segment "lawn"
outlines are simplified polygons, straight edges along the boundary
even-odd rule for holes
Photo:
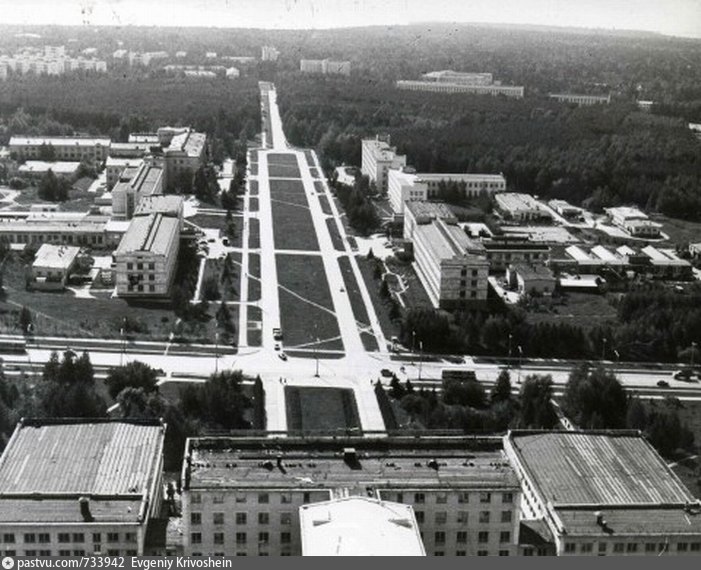
[[[268,167],[268,173],[270,178],[291,178],[298,179],[302,176],[299,167],[296,165],[272,164],[269,162]]]
[[[529,323],[565,323],[582,327],[588,329],[606,324],[617,319],[617,311],[609,302],[609,295],[592,294],[588,293],[570,292],[557,299],[534,299],[527,308],[527,319]]]
[[[292,204],[308,208],[309,204],[305,192],[304,186],[301,180],[270,180],[270,186],[271,198],[273,202],[278,201],[282,203]]]
[[[313,178],[319,178],[318,168],[310,168],[310,173]]]
[[[431,307],[432,305],[423,285],[419,279],[411,263],[403,263],[397,261],[386,263],[389,270],[401,276],[407,288],[402,295],[408,305],[412,307]]]
[[[247,340],[249,346],[258,347],[262,345],[262,311],[259,307],[249,306],[247,311],[248,319]]]
[[[331,237],[331,239],[335,249],[338,251],[345,251],[345,245],[338,230],[335,219],[333,218],[326,219],[326,224]]]
[[[350,261],[346,255],[338,258],[340,269],[344,279],[345,288],[350,301],[355,319],[364,325],[369,325],[369,319],[366,306],[361,295],[359,287],[351,266]]]
[[[249,218],[249,242],[248,247],[251,249],[260,249],[260,224],[259,219],[255,218]]]
[[[304,151],[304,153],[305,157],[309,166],[311,167],[315,165],[317,163],[314,161],[313,152],[308,149]]]
[[[364,257],[357,257],[357,261],[373,304],[384,335],[389,340],[392,336],[399,335],[400,331],[399,323],[391,320],[389,317],[389,310],[390,306],[389,302],[381,297],[380,292],[380,281],[374,278],[374,260],[368,260]]]
[[[275,248],[280,249],[319,251],[319,246],[311,214],[308,208],[299,206],[293,206],[273,201],[272,206],[272,212]]]
[[[271,164],[291,166],[298,164],[297,158],[295,154],[287,153],[282,154],[278,153],[269,153],[268,156],[268,163]]]
[[[655,221],[663,224],[662,232],[668,235],[672,243],[681,244],[693,243],[701,241],[701,223],[693,222],[671,218],[660,215],[652,216]]]
[[[328,198],[325,194],[319,193],[317,196],[323,212],[326,215],[333,215]]]
[[[217,301],[221,300],[232,301],[240,301],[240,263],[235,263],[233,257],[230,257],[228,279],[224,280],[222,278],[224,267],[224,261],[217,259],[206,259],[203,280],[203,284],[212,279],[217,280],[219,295],[216,299],[209,299],[209,301]],[[205,300],[202,290],[200,293],[200,301]]]
[[[285,386],[285,395],[287,422],[288,430],[309,432],[322,431],[342,431],[353,429],[359,432],[361,428],[357,405],[352,389],[301,387]]]
[[[322,260],[316,256],[283,255],[277,254],[276,259],[279,288],[281,327],[285,332],[285,344],[291,347],[313,344],[324,349],[343,350],[338,322],[335,315],[328,311],[333,311],[333,303]],[[316,345],[317,338],[322,342]]]
[[[58,203],[62,211],[75,212],[86,212],[93,206],[96,194],[85,191],[75,190],[68,190],[68,201]],[[34,186],[30,186],[22,190],[15,200],[17,204],[27,206],[43,201],[38,195],[38,187]]]
[[[260,255],[252,252],[249,256],[249,268],[248,289],[248,301],[259,301],[261,298],[261,285],[260,280],[261,264]]]

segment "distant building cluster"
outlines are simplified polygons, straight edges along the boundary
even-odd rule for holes
[[[504,86],[499,82],[495,82],[491,73],[459,72],[447,70],[426,73],[418,80],[400,80],[396,82],[397,88],[405,90],[438,92],[439,93],[467,93],[472,94],[501,95],[520,99],[524,97],[524,86]]]
[[[167,425],[149,420],[21,420],[0,459],[0,554],[4,556],[158,556],[180,554],[187,556],[348,556],[352,555],[475,556],[691,556],[701,553],[701,504],[638,431],[509,431],[506,436],[381,437],[332,437],[321,434],[304,437],[229,436],[189,438],[186,443],[180,482],[182,517],[169,520],[173,504],[164,491],[162,457]]]
[[[594,95],[582,94],[560,93],[550,93],[549,97],[560,102],[571,103],[580,106],[586,106],[602,104],[609,104],[611,101],[611,95]]]
[[[143,52],[130,51],[123,49],[119,49],[112,53],[113,60],[127,62],[131,66],[148,66],[153,62],[169,58],[170,54],[165,51]]]
[[[634,237],[653,239],[659,238],[661,234],[661,224],[651,221],[648,216],[635,207],[616,207],[614,208],[608,208],[605,210],[614,225],[622,229]]]
[[[102,73],[107,72],[107,65],[105,61],[84,55],[72,56],[67,54],[65,46],[44,46],[43,50],[32,48],[26,48],[12,55],[0,55],[0,79],[6,79],[10,72],[23,75],[31,73],[38,75],[61,75],[79,70]]]
[[[228,68],[224,66],[181,65],[175,64],[165,65],[164,70],[170,73],[181,74],[187,77],[214,78],[219,76],[233,79],[240,77],[240,72],[237,68],[233,67]]]
[[[300,71],[304,73],[330,75],[341,75],[350,76],[351,70],[351,61],[337,61],[328,59],[320,60],[314,60],[302,59],[300,62]]]

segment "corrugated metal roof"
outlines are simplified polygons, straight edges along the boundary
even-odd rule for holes
[[[39,497],[35,499],[20,499],[4,498],[0,495],[0,523],[26,523],[46,521],[53,523],[83,523],[84,519],[81,513],[78,499],[74,498],[66,499],[51,499]],[[140,511],[141,499],[90,500],[90,511],[95,523],[106,522],[137,522]]]
[[[694,500],[693,496],[674,475],[661,458],[642,437],[631,435],[575,432],[571,433],[554,432],[523,435],[512,434],[511,441],[544,497],[554,505],[586,505],[683,504]]]
[[[166,217],[161,214],[150,214],[146,216],[140,216],[133,218],[127,231],[120,242],[115,254],[122,254],[140,251],[146,251],[158,255],[165,255],[171,242],[177,238],[179,230],[179,222],[177,218]]]
[[[600,510],[607,527],[603,528],[596,522],[596,511],[576,509],[555,509],[567,531],[568,536],[584,535],[590,537],[600,536],[604,537],[628,535],[645,535],[694,534],[698,536],[701,532],[701,515],[685,512],[683,508],[659,508],[655,509],[618,509]]]
[[[18,429],[0,461],[0,498],[9,494],[76,494],[99,495],[142,494],[152,477],[157,457],[160,452],[163,435],[161,426],[111,422],[47,425],[25,425]]]

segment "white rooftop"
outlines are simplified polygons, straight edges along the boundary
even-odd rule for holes
[[[44,173],[50,170],[55,174],[67,174],[67,175],[75,173],[80,165],[80,162],[56,162],[34,161],[26,161],[19,169],[19,173]]]
[[[68,269],[73,263],[80,251],[80,247],[63,246],[57,246],[49,244],[43,244],[37,252],[33,266],[45,268],[64,269]]]
[[[331,501],[300,506],[300,521],[302,544],[303,556],[425,556],[425,552],[412,506],[363,497],[350,497]]]
[[[81,147],[103,146],[108,147],[112,141],[108,138],[67,137],[43,137],[21,136],[12,136],[8,145],[13,146],[19,145],[24,146],[44,145],[63,146],[75,145]]]

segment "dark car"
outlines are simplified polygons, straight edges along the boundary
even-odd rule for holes
[[[381,375],[384,377],[392,377],[393,373],[388,369],[382,369],[381,371]]]
[[[687,369],[683,369],[678,371],[673,374],[673,378],[676,380],[688,382],[691,381],[693,375],[692,371]]]
[[[661,380],[657,382],[657,386],[659,387],[666,388],[670,387],[668,382],[664,380]]]

